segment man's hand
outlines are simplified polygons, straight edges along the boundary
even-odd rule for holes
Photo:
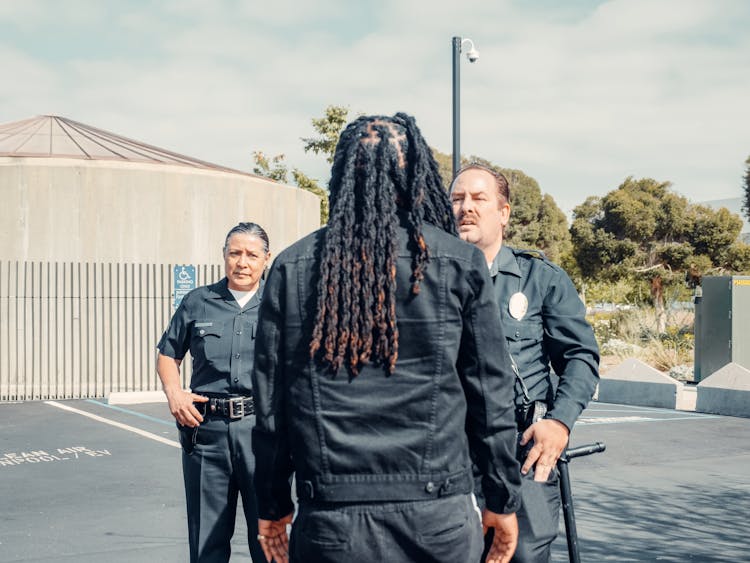
[[[274,561],[277,563],[288,563],[289,537],[287,533],[287,525],[292,522],[293,512],[278,520],[274,521],[261,519],[258,520],[258,540],[268,561]]]
[[[568,444],[569,430],[562,422],[554,419],[543,419],[531,425],[523,434],[519,445],[523,446],[533,440],[534,444],[529,453],[521,469],[521,474],[526,475],[533,466],[535,468],[534,481],[546,482],[551,471],[556,465],[558,459]]]
[[[518,525],[515,513],[507,514],[498,514],[485,509],[482,515],[483,526],[485,534],[489,528],[494,528],[494,535],[492,545],[485,561],[487,563],[508,563],[511,559],[516,549],[518,538]]]

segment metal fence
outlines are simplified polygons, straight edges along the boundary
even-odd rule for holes
[[[0,260],[0,401],[103,397],[111,392],[157,390],[161,388],[156,373],[156,344],[173,313],[173,264],[136,264],[9,262]],[[197,265],[196,270],[196,285],[203,285],[222,278],[223,268],[218,265]],[[191,367],[188,357],[183,364],[183,384],[190,380]]]

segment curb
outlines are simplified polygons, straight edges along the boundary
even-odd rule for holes
[[[165,394],[161,391],[143,391],[139,392],[113,392],[108,395],[106,399],[108,404],[117,405],[122,405],[148,403],[163,403],[167,402]]]

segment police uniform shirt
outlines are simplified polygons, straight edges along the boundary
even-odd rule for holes
[[[163,355],[181,360],[189,350],[193,359],[193,372],[190,387],[193,392],[200,393],[239,395],[250,395],[252,391],[251,374],[254,357],[255,336],[260,301],[263,289],[262,279],[258,289],[244,307],[240,307],[228,287],[228,281],[225,277],[217,283],[197,288],[185,296],[170,322],[157,347]]]
[[[592,396],[598,380],[599,351],[592,329],[585,317],[585,309],[568,275],[558,266],[547,260],[541,252],[521,250],[503,246],[489,268],[510,352],[518,367],[531,401],[545,401],[550,407],[546,417],[559,420],[570,429]],[[551,383],[550,364],[560,379],[556,390]],[[518,383],[516,389],[516,404],[521,405],[525,399]]]

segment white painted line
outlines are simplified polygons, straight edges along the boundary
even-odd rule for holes
[[[78,409],[53,401],[44,401],[46,404],[84,416],[92,419],[139,435],[180,449],[181,445],[177,442],[149,432],[124,424]]]
[[[616,417],[580,417],[576,423],[584,426],[589,425],[615,424],[626,423],[651,422],[667,422],[681,420],[689,420],[693,421],[719,418],[718,416],[708,415],[704,415],[699,417],[693,416],[675,416],[663,418],[641,417],[636,416]]]
[[[621,417],[582,417],[577,420],[576,424],[584,425],[595,424],[611,424],[631,422],[648,421],[661,420],[657,419],[637,416],[625,416]]]

